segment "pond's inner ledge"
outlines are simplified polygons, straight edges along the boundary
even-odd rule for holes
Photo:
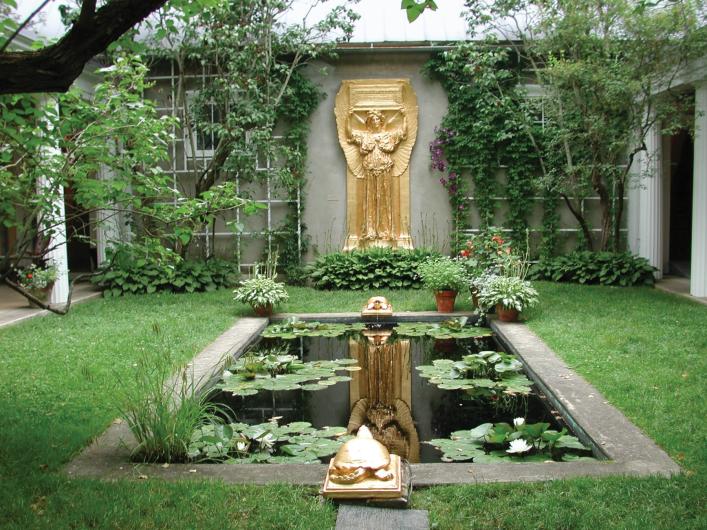
[[[528,374],[582,441],[607,460],[567,462],[475,464],[471,463],[444,463],[412,464],[413,484],[418,487],[444,484],[540,481],[585,476],[629,475],[656,475],[669,476],[680,472],[679,466],[661,449],[606,400],[597,390],[572,370],[541,340],[524,325],[493,321],[491,327],[506,351],[514,353],[523,360]],[[142,478],[183,479],[219,479],[229,483],[246,483],[259,484],[282,482],[306,485],[321,485],[327,468],[322,464],[136,464],[128,458],[135,441],[126,425],[117,420],[95,441],[66,466],[68,476],[110,479]],[[192,360],[194,380],[205,389],[218,380],[228,359],[240,355],[257,340],[269,321],[264,318],[242,318]],[[395,322],[438,321],[454,316],[469,316],[461,313],[443,315],[435,312],[396,313]],[[298,314],[299,319],[323,322],[359,322],[361,317],[355,313],[334,314]],[[280,320],[294,315],[278,315],[271,320]]]

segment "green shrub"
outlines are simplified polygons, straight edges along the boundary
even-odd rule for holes
[[[123,294],[138,294],[153,293],[158,291],[189,292],[211,291],[221,288],[234,286],[237,282],[238,276],[237,266],[230,262],[213,258],[203,261],[182,260],[179,256],[166,249],[159,252],[147,251],[145,247],[138,245],[121,245],[107,263],[91,281],[104,290],[104,296],[119,296]]]
[[[418,268],[418,272],[424,286],[434,292],[446,290],[460,291],[467,287],[467,279],[466,270],[463,264],[458,260],[444,256],[429,259],[422,263]]]
[[[569,254],[543,260],[531,268],[530,278],[534,279],[576,283],[626,286],[639,285],[652,285],[654,281],[653,273],[656,269],[650,265],[646,259],[627,253],[577,251]]]
[[[421,280],[417,272],[419,265],[431,257],[438,257],[439,253],[428,249],[398,250],[380,248],[346,252],[338,252],[322,256],[310,267],[310,278],[314,287],[319,289],[348,290],[395,289],[418,289],[422,287]]]

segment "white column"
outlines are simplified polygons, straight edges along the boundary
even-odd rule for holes
[[[696,86],[695,99],[695,124],[694,151],[692,227],[690,295],[701,297],[707,297],[707,81],[703,81]]]
[[[647,259],[651,265],[659,270],[654,274],[658,280],[662,277],[663,253],[662,245],[663,213],[663,201],[661,139],[659,124],[654,124],[647,133],[645,140],[647,151],[641,154],[640,206],[639,221],[639,255]]]
[[[63,185],[57,181],[59,174],[53,170],[58,164],[58,159],[63,156],[59,148],[54,142],[54,138],[50,134],[42,151],[43,162],[48,169],[48,173],[51,177],[41,177],[38,181],[38,194],[51,194],[52,202],[52,209],[42,218],[38,219],[39,227],[46,227],[49,238],[48,251],[45,255],[47,262],[53,264],[57,270],[57,276],[49,300],[50,305],[60,306],[65,305],[68,299],[69,286],[68,275],[68,261],[66,239],[66,229]],[[54,99],[49,98],[39,103],[48,106],[58,106]]]

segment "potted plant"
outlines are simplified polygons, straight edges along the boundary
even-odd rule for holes
[[[534,306],[538,301],[538,293],[528,281],[516,276],[491,276],[483,285],[479,295],[479,302],[482,307],[489,308],[495,306],[497,314],[500,320],[508,322],[517,321],[519,313],[525,309]]]
[[[285,288],[285,284],[276,281],[276,274],[274,264],[270,266],[266,263],[266,270],[265,274],[260,274],[258,266],[254,267],[252,278],[240,282],[240,287],[234,290],[234,300],[242,303],[251,305],[257,316],[265,317],[272,314],[274,306],[289,299],[289,296]]]
[[[32,263],[30,266],[17,271],[18,284],[36,298],[43,302],[47,302],[57,276],[57,269],[53,264],[45,267],[39,267]],[[30,306],[34,307],[38,306],[34,302],[30,301]]]
[[[418,268],[418,274],[422,281],[423,285],[434,292],[436,300],[438,312],[453,312],[455,300],[458,291],[464,288],[467,284],[465,270],[463,266],[458,260],[447,257],[440,257],[442,258],[430,259],[422,263]]]

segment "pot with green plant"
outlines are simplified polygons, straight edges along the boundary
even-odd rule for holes
[[[464,267],[458,260],[447,257],[441,257],[439,258],[429,259],[421,264],[418,268],[417,272],[421,279],[424,286],[434,292],[437,306],[437,311],[445,313],[454,312],[454,304],[458,291],[466,287],[466,275]]]
[[[251,278],[240,282],[240,287],[234,290],[234,300],[251,306],[257,316],[266,317],[271,315],[273,311],[273,307],[290,299],[284,283],[276,281],[276,269],[277,257],[269,259],[264,265],[258,264],[254,266]],[[261,274],[261,265],[264,271]]]
[[[17,283],[33,296],[42,302],[46,302],[51,292],[57,276],[57,271],[56,266],[52,264],[44,267],[40,267],[32,263],[30,266],[17,271]],[[30,306],[37,307],[37,304],[30,300]]]
[[[508,322],[515,322],[522,311],[538,303],[538,293],[532,286],[530,282],[516,276],[492,276],[484,283],[479,294],[479,302],[481,307],[490,308],[495,306],[497,314],[500,320]]]

